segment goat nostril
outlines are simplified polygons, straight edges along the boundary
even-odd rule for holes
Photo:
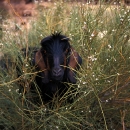
[[[57,68],[53,70],[53,74],[58,75],[61,73],[61,68]]]
[[[60,73],[61,71],[60,67],[57,72]]]

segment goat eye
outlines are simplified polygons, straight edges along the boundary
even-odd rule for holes
[[[69,50],[67,48],[65,51],[65,54],[67,54]]]
[[[43,54],[46,54],[46,50],[42,51],[45,53]]]
[[[68,51],[68,49],[66,49],[65,52],[66,54]]]

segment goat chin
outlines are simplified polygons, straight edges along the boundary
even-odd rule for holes
[[[52,77],[52,80],[59,82],[62,81],[63,77],[59,76],[57,77]]]

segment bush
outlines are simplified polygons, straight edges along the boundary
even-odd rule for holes
[[[130,71],[129,67],[130,63],[130,33],[129,35],[130,25],[129,8],[102,5],[92,6],[80,3],[76,3],[72,6],[70,3],[56,2],[51,8],[38,10],[38,18],[35,18],[29,31],[25,30],[18,31],[14,33],[3,32],[2,45],[2,50],[5,55],[4,58],[4,62],[10,66],[8,70],[1,68],[0,77],[0,94],[1,92],[0,101],[0,128],[3,123],[5,127],[9,129],[16,129],[23,130],[21,129],[37,130],[72,129],[79,130],[77,129],[90,130],[108,130],[119,129],[125,127],[130,127],[130,114],[129,116],[130,108],[129,104],[130,98]],[[78,95],[72,104],[66,103],[65,101],[66,97],[64,96],[58,103],[55,99],[51,108],[47,105],[45,106],[43,102],[39,104],[32,101],[33,95],[29,92],[25,95],[25,89],[29,90],[29,84],[34,81],[35,72],[33,68],[30,64],[30,55],[27,55],[26,58],[22,56],[20,49],[24,47],[33,46],[40,47],[39,43],[42,38],[56,31],[60,31],[67,36],[70,37],[72,46],[77,50],[83,59],[83,64],[78,74],[77,79],[78,81],[76,86],[69,85],[75,88]],[[22,76],[17,77],[16,66],[17,65],[21,68]],[[18,92],[19,86],[23,86],[23,93]],[[22,64],[19,60],[20,57]]]

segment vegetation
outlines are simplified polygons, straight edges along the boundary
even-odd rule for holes
[[[52,8],[43,9],[40,7],[37,8],[38,12],[38,18],[34,18],[29,31],[26,28],[13,31],[3,29],[0,46],[1,51],[4,55],[3,61],[8,65],[6,70],[3,65],[0,72],[0,130],[4,124],[6,129],[13,130],[14,128],[20,130],[87,130],[116,130],[128,128],[130,127],[130,52],[129,54],[130,46],[130,32],[129,34],[130,26],[130,12],[129,8],[114,6],[101,5],[93,6],[81,3],[75,3],[73,6],[69,3],[58,2],[53,4]],[[26,48],[27,50],[29,46],[35,46],[40,48],[40,40],[56,31],[61,32],[70,38],[72,46],[77,50],[83,59],[83,63],[77,77],[77,85],[70,85],[70,87],[75,87],[76,93],[71,94],[76,96],[72,104],[66,103],[66,96],[62,97],[58,103],[55,99],[52,106],[52,108],[45,106],[43,102],[35,103],[31,100],[35,98],[29,91],[29,83],[34,82],[34,78],[36,73],[34,69],[30,64],[30,59],[32,52],[31,52],[25,57],[22,55],[21,48]],[[16,65],[21,68],[22,75],[17,78]],[[23,92],[19,91],[19,87],[23,87]],[[25,89],[27,92],[25,95]]]

